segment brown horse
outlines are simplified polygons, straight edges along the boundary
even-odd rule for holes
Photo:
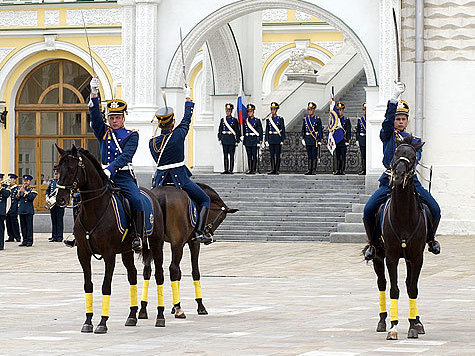
[[[421,205],[415,192],[413,178],[417,161],[416,152],[422,148],[423,142],[413,140],[413,136],[407,136],[396,148],[391,166],[391,200],[386,204],[383,212],[382,233],[384,245],[376,247],[376,255],[373,261],[374,269],[377,275],[377,282],[379,291],[380,317],[377,328],[378,333],[386,331],[386,281],[384,268],[385,260],[390,280],[390,310],[391,328],[387,335],[387,340],[395,340],[399,337],[397,333],[398,317],[398,304],[399,294],[397,270],[400,257],[405,259],[407,272],[406,285],[409,301],[409,325],[408,338],[418,338],[418,334],[424,334],[424,328],[420,320],[416,302],[418,291],[418,281],[423,263],[423,255],[427,233],[427,222]]]
[[[113,204],[113,188],[105,175],[99,162],[86,150],[74,147],[66,151],[57,147],[60,157],[58,168],[60,175],[58,185],[57,204],[64,207],[68,204],[72,189],[78,189],[81,196],[81,208],[74,224],[74,235],[76,239],[78,258],[83,270],[86,302],[86,320],[80,332],[89,333],[93,331],[92,319],[93,315],[93,284],[91,278],[91,255],[98,259],[103,259],[105,264],[105,273],[102,286],[102,312],[101,321],[93,332],[100,334],[108,332],[106,323],[109,317],[109,305],[111,293],[111,285],[116,259],[116,254],[121,254],[123,263],[127,270],[127,274],[130,287],[130,311],[125,326],[135,326],[137,322],[137,271],[134,264],[134,256],[131,247],[132,238],[126,231],[121,233],[117,227]],[[143,257],[149,259],[153,258],[156,269],[155,277],[158,285],[163,285],[163,241],[164,234],[162,212],[158,202],[148,190],[142,190],[152,198],[154,218],[154,225],[152,233],[148,238],[150,249],[144,249]],[[163,305],[162,309],[157,318],[156,326],[164,326]]]
[[[194,228],[190,222],[189,198],[186,192],[173,186],[165,186],[152,189],[152,193],[160,203],[164,218],[165,228],[165,240],[171,244],[172,258],[169,268],[173,299],[173,304],[172,313],[174,313],[176,318],[187,318],[181,306],[180,301],[179,285],[181,278],[180,262],[182,258],[184,245],[187,243],[190,249],[191,257],[193,283],[195,288],[195,299],[198,305],[198,315],[206,315],[207,313],[202,301],[199,265],[198,261],[200,249],[200,242],[192,241],[191,239]],[[239,209],[229,209],[215,190],[205,184],[197,183],[210,198],[211,202],[207,223],[205,230],[208,236],[212,236],[214,232],[226,217],[228,213],[235,213]],[[139,314],[139,319],[145,319],[148,317],[146,308],[148,303],[148,287],[151,274],[151,260],[144,260],[144,267],[143,274],[144,280],[142,296],[141,307]]]

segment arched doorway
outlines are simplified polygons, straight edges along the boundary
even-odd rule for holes
[[[89,123],[87,100],[90,93],[89,84],[91,76],[85,69],[76,63],[66,60],[54,60],[43,63],[35,68],[26,76],[19,89],[15,102],[15,153],[15,166],[20,178],[24,174],[31,174],[34,179],[32,183],[40,194],[35,201],[35,210],[44,210],[45,192],[49,180],[52,176],[52,170],[58,159],[55,144],[63,148],[69,148],[74,145],[86,148],[98,157],[99,152],[98,145]]]

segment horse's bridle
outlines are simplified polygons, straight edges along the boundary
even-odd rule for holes
[[[214,225],[222,215],[226,213],[226,209],[224,206],[220,208],[210,208],[210,210],[219,210],[219,212],[210,224],[206,224],[205,229],[205,233],[208,237],[212,237],[214,234],[214,230],[217,228],[214,228]]]
[[[406,167],[406,171],[404,175],[403,182],[403,187],[404,189],[406,185],[408,180],[414,176],[416,171],[415,166],[415,161],[414,163],[411,169],[411,166],[410,168],[411,160],[403,155],[396,160],[391,163],[390,178],[390,184],[392,184],[394,174],[394,170],[400,162],[404,163]],[[412,145],[408,144],[400,144],[396,149],[396,150],[400,147],[405,147],[403,146],[409,147],[413,150],[415,155],[418,154],[416,150]]]

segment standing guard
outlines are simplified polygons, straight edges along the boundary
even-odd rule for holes
[[[144,237],[144,209],[139,188],[138,187],[132,167],[132,159],[137,150],[139,138],[139,133],[133,130],[128,130],[124,127],[125,117],[127,113],[127,103],[119,99],[115,99],[107,101],[107,113],[108,125],[105,124],[100,110],[98,94],[100,85],[99,79],[95,77],[91,81],[91,99],[89,103],[92,129],[99,143],[101,155],[101,161],[104,174],[118,186],[120,187],[124,195],[129,201],[133,213],[135,229],[135,237],[132,243],[132,248],[136,251],[140,250],[142,241]]]
[[[346,157],[347,147],[349,146],[351,138],[351,124],[350,120],[344,117],[345,103],[343,102],[339,102],[335,105],[338,111],[339,118],[342,128],[344,132],[344,139],[340,141],[340,142],[336,144],[336,152],[337,168],[336,175],[344,175],[346,164]]]
[[[277,116],[277,112],[280,106],[277,102],[272,102],[270,108],[272,117],[266,120],[265,145],[269,147],[270,155],[271,171],[267,173],[275,175],[279,173],[281,161],[281,149],[284,141],[286,137],[284,120],[281,116]]]
[[[63,242],[63,220],[65,209],[64,207],[61,207],[56,204],[56,195],[58,191],[57,184],[59,177],[59,173],[55,167],[53,173],[53,178],[50,182],[45,192],[47,197],[46,200],[50,211],[52,227],[52,237],[48,239],[51,242]]]
[[[315,111],[318,106],[313,102],[309,102],[307,108],[308,114],[303,120],[301,134],[302,139],[302,143],[306,148],[308,160],[308,170],[304,175],[311,175],[315,174],[317,167],[318,154],[323,136],[323,129],[321,119],[315,115]]]
[[[4,241],[5,223],[7,208],[7,202],[9,197],[11,193],[10,191],[8,179],[3,181],[4,174],[0,173],[1,186],[0,189],[0,250],[4,250]]]
[[[10,207],[8,210],[8,202],[7,205],[7,209],[6,222],[8,238],[6,241],[11,242],[15,241],[19,242],[21,241],[19,224],[18,221],[18,207],[19,203],[18,198],[18,191],[21,187],[17,183],[18,176],[13,173],[9,173],[9,187],[11,192],[10,199]]]
[[[225,104],[226,117],[221,119],[220,124],[218,128],[218,139],[223,148],[224,160],[224,170],[221,174],[233,174],[234,161],[235,155],[235,149],[240,141],[240,126],[238,120],[232,116],[232,113],[234,106],[230,103]]]
[[[254,116],[255,110],[255,105],[249,103],[247,106],[248,117],[243,123],[243,143],[246,149],[247,154],[248,158],[248,165],[249,169],[248,174],[256,174],[257,170],[257,155],[258,145],[262,145],[263,135],[263,130],[261,120]]]
[[[185,163],[184,150],[184,143],[189,130],[190,125],[193,112],[194,104],[190,99],[191,95],[189,88],[185,88],[185,105],[184,116],[179,125],[174,129],[175,122],[173,108],[165,106],[157,111],[155,115],[158,121],[161,132],[159,136],[150,138],[149,147],[157,166],[153,181],[153,187],[158,187],[170,183],[179,188],[183,189],[191,199],[195,201],[199,208],[198,218],[193,235],[193,239],[207,245],[213,242],[212,238],[204,234],[204,230],[207,219],[210,206],[210,198],[196,183],[189,178],[192,175]]]
[[[19,190],[17,194],[19,202],[18,212],[20,216],[20,222],[21,232],[23,239],[22,243],[18,246],[25,246],[29,247],[33,245],[33,221],[34,209],[33,202],[37,195],[37,192],[30,185],[33,178],[31,175],[25,174],[27,175],[23,175],[23,184]]]
[[[358,119],[356,131],[356,142],[359,147],[361,155],[361,162],[362,170],[357,174],[362,175],[366,175],[366,103],[362,104],[363,115]]]

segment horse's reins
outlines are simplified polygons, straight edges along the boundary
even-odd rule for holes
[[[213,220],[213,221],[205,226],[205,229],[206,233],[211,235],[212,237],[214,233],[214,232],[213,228],[215,223],[216,223],[221,216],[223,214],[226,212],[226,208],[224,206],[220,208],[210,208],[210,210],[214,210],[215,211],[219,210],[220,211]]]

